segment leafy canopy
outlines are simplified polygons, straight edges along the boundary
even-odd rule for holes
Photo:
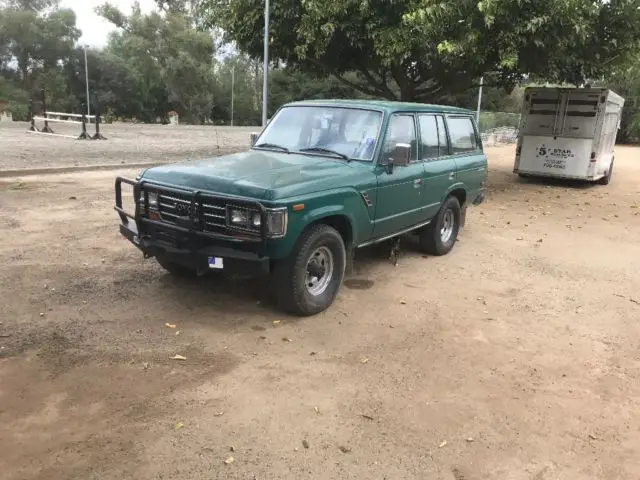
[[[628,54],[638,47],[640,36],[640,13],[637,0],[279,0],[271,2],[270,23],[270,56],[305,71],[332,74],[366,94],[395,99],[422,101],[468,89],[479,77],[489,73],[498,85],[509,87],[525,75],[544,78],[550,81],[578,83],[599,76],[627,58]],[[199,6],[209,25],[224,29],[227,37],[255,59],[262,56],[264,24],[264,0],[202,0]],[[359,79],[354,83],[343,76],[350,71],[358,72]]]

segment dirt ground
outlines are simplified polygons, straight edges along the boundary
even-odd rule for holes
[[[163,162],[178,161],[187,158],[205,158],[235,151],[248,146],[250,142],[250,133],[259,131],[261,127],[232,127],[152,125],[148,124],[102,124],[101,132],[108,139],[104,141],[93,141],[56,137],[43,134],[28,134],[29,123],[23,122],[13,122],[0,124],[0,170],[13,170],[31,168],[62,167],[87,165],[120,164],[143,162]],[[56,133],[75,136],[81,133],[80,125],[54,123],[50,124]],[[94,134],[94,125],[88,127],[89,133]],[[40,121],[37,125],[40,129],[43,126]]]
[[[0,180],[0,476],[4,480],[43,479],[426,479],[463,480],[640,479],[640,149],[617,148],[614,179],[609,187],[520,181],[511,173],[513,148],[490,148],[490,190],[486,204],[469,211],[468,224],[454,250],[443,258],[423,257],[406,241],[399,265],[395,268],[378,248],[359,253],[355,272],[330,310],[313,318],[299,319],[284,316],[264,300],[262,282],[176,281],[117,234],[117,217],[112,208],[114,171]]]

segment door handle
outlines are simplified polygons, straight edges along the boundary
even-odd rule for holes
[[[455,172],[450,172],[449,176],[449,180],[454,180],[455,178],[455,174],[456,176]]]

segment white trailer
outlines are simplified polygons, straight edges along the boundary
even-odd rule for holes
[[[612,175],[614,159],[614,147],[624,102],[623,98],[610,90],[602,88],[562,88],[530,87],[525,90],[523,109],[517,145],[514,172],[522,176],[533,176],[556,177],[583,180],[608,184]]]

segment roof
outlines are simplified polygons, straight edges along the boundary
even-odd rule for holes
[[[324,100],[309,100],[293,102],[288,103],[283,106],[325,106],[355,108],[374,109],[384,110],[388,113],[401,111],[449,113],[457,113],[472,114],[471,110],[451,106],[404,102],[381,100],[357,100],[335,99],[328,99]]]

